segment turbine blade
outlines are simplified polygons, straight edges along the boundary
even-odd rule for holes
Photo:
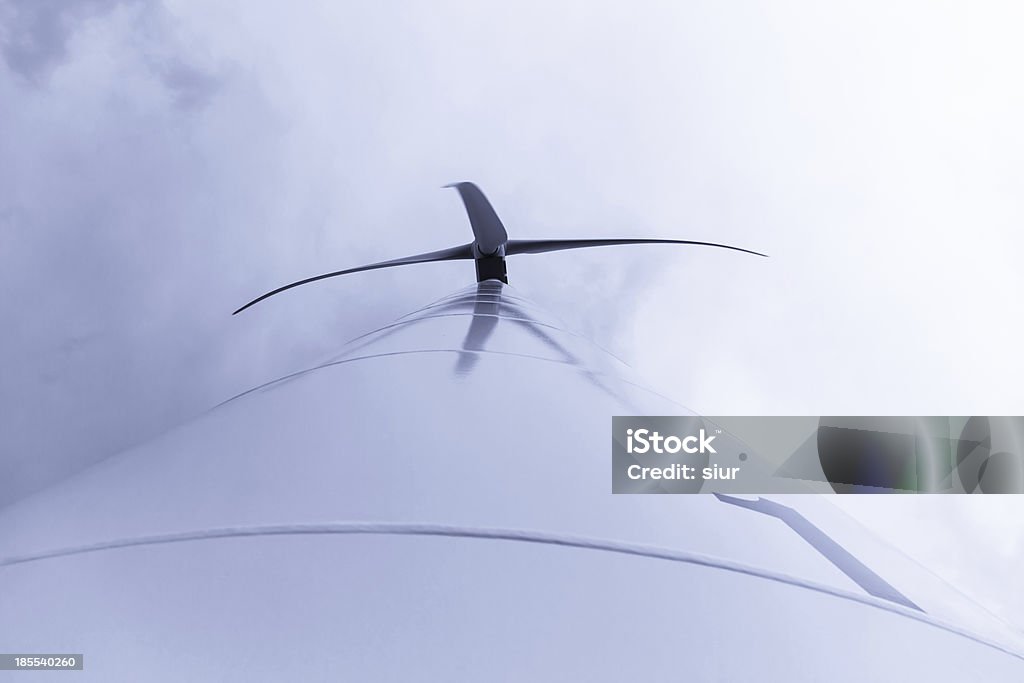
[[[564,250],[604,246],[639,244],[680,244],[706,246],[728,249],[765,257],[766,254],[738,247],[723,244],[699,241],[666,239],[566,239],[564,240],[508,240],[506,247],[506,255],[511,255],[529,253],[540,253]]]
[[[468,259],[473,259],[472,243],[451,248],[400,258],[328,273],[305,279],[280,287],[261,296],[251,301],[232,313],[234,315],[274,295],[289,289],[320,280],[342,275],[371,270],[405,265],[429,262]]]
[[[485,195],[473,182],[460,182],[444,186],[458,191],[470,220],[476,243],[482,254],[488,255],[495,254],[508,238],[507,233],[501,221]]]

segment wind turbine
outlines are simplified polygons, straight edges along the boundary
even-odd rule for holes
[[[612,495],[609,433],[612,415],[692,415],[686,408],[649,389],[629,367],[508,287],[505,260],[509,256],[591,246],[666,242],[743,249],[683,240],[511,240],[479,188],[458,183],[475,239],[459,247],[321,275],[274,290],[238,310],[299,284],[362,270],[442,260],[474,259],[478,282],[352,341],[330,359],[246,391],[148,443],[139,445],[0,511],[0,651],[84,654],[83,681],[292,680],[762,680],[862,682],[868,680],[1024,680],[1022,637],[893,548],[889,549],[818,496]]]
[[[496,280],[508,284],[506,257],[522,254],[533,254],[594,247],[642,244],[677,244],[716,247],[766,257],[762,253],[724,244],[689,240],[642,238],[509,240],[505,227],[483,192],[473,182],[460,182],[445,186],[455,188],[459,193],[468,215],[474,237],[472,242],[436,251],[418,254],[332,272],[293,282],[261,295],[233,312],[237,314],[270,297],[298,286],[338,276],[371,270],[423,263],[471,259],[475,261],[477,281]]]

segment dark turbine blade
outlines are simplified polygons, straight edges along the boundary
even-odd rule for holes
[[[316,281],[347,274],[383,268],[428,262],[469,259],[473,259],[472,243],[438,251],[415,255],[329,273],[301,280],[281,287],[267,293],[251,301],[232,313],[233,316],[261,301],[286,290]]]
[[[706,246],[728,249],[760,256],[767,257],[767,255],[759,252],[728,245],[708,242],[685,240],[661,239],[568,239],[564,240],[511,240],[506,243],[506,255],[511,255],[529,253],[539,253],[592,247],[637,244],[680,244]]]
[[[461,182],[444,186],[456,189],[459,193],[469,217],[477,246],[483,254],[489,255],[495,253],[508,239],[507,232],[492,206],[481,190],[474,184],[470,182]]]

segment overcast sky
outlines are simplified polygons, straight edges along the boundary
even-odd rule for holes
[[[770,261],[716,250],[639,248],[520,257],[510,262],[511,284],[630,362],[660,391],[704,414],[1024,414],[1023,304],[1024,122],[1024,7],[1017,3],[856,2],[522,3],[218,3],[27,0],[0,3],[0,321],[0,352],[6,360],[0,383],[0,506],[195,415],[238,391],[327,355],[347,339],[468,283],[473,266],[457,262],[383,271],[297,290],[233,319],[229,311],[270,288],[311,274],[466,242],[471,234],[457,197],[444,183],[473,179],[489,194],[513,238],[655,236],[723,241],[772,254]],[[1018,625],[1024,624],[1024,505],[1016,497],[996,501],[900,498],[845,500],[846,507]]]

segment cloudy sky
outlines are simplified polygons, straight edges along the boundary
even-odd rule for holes
[[[656,236],[723,241],[770,253],[770,261],[710,250],[643,247],[522,257],[509,263],[512,284],[633,364],[659,390],[705,414],[1024,414],[1020,254],[1024,253],[1024,80],[1023,9],[1019,3],[854,2],[522,3],[292,3],[0,0],[0,245],[0,352],[7,361],[0,379],[0,506],[200,413],[236,392],[327,355],[347,339],[470,282],[472,265],[452,263],[383,271],[294,291],[234,319],[228,313],[269,288],[307,275],[468,241],[468,224],[449,182],[474,179],[487,192],[514,238]],[[844,500],[843,505],[1017,625],[1024,625],[1024,504],[1016,500],[902,498]]]

